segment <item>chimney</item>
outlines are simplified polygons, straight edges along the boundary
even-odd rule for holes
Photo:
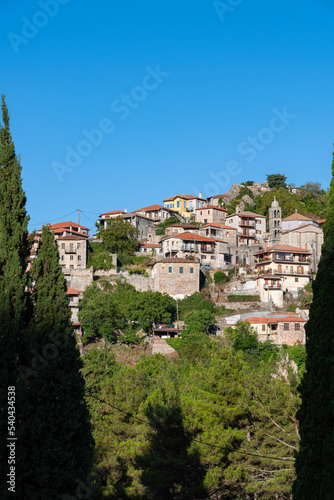
[[[308,244],[306,242],[305,244],[305,248],[307,251],[308,247]]]
[[[199,193],[199,198],[202,198],[202,192]]]
[[[125,208],[124,211],[124,213],[127,213],[127,208]]]
[[[239,213],[240,211],[239,204],[237,204],[236,207],[236,213]]]
[[[267,241],[265,241],[264,244],[264,249],[266,252],[267,248]]]

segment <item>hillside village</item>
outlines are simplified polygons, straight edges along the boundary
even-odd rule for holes
[[[106,279],[112,282],[121,278],[141,292],[150,290],[168,294],[178,301],[201,290],[206,274],[206,283],[214,282],[214,274],[217,270],[236,275],[217,291],[212,290],[211,297],[217,304],[227,304],[227,295],[240,296],[240,302],[235,302],[234,309],[239,313],[226,318],[217,325],[217,333],[221,333],[225,326],[234,324],[241,319],[250,323],[257,331],[260,340],[273,340],[277,345],[305,343],[304,325],[307,319],[308,310],[286,311],[289,301],[298,305],[298,292],[310,283],[316,272],[321,253],[324,219],[308,217],[295,211],[282,218],[282,209],[274,194],[267,217],[250,210],[252,199],[247,193],[238,201],[238,195],[245,187],[241,185],[233,185],[229,192],[205,198],[201,195],[179,194],[163,199],[161,204],[154,204],[128,212],[117,208],[99,215],[96,224],[100,232],[107,228],[109,221],[117,218],[130,223],[136,229],[138,244],[135,256],[148,256],[151,262],[145,268],[121,270],[116,253],[111,255],[110,270],[99,270],[87,265],[90,245],[103,241],[98,234],[90,239],[89,228],[71,221],[49,225],[58,244],[60,265],[65,274],[74,330],[81,334],[82,330],[78,317],[79,303],[86,288],[95,281]],[[247,188],[258,196],[276,190],[265,184],[252,183]],[[36,232],[30,256],[30,265],[36,256],[41,237],[41,229]],[[181,328],[153,332],[163,338],[180,334]],[[236,199],[235,211],[229,214],[226,207]],[[247,302],[247,298],[259,298],[258,302]]]

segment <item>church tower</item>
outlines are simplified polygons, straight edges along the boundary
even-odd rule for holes
[[[269,247],[280,243],[280,238],[282,231],[281,208],[279,204],[276,200],[275,196],[274,199],[269,210]]]

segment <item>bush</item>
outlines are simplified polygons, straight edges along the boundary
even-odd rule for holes
[[[138,275],[148,276],[148,274],[145,268],[136,267],[134,268],[129,269],[129,275],[137,274]]]
[[[251,302],[260,301],[260,296],[258,295],[228,295],[227,298],[229,302],[247,302],[247,301]]]
[[[224,272],[220,271],[216,271],[214,274],[214,283],[217,285],[221,284],[227,281],[228,279],[228,278]]]

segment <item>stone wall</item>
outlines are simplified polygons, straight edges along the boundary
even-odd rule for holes
[[[125,278],[126,282],[130,284],[136,288],[136,290],[144,292],[145,291],[150,291],[148,290],[156,291],[160,291],[155,289],[155,284],[154,279],[150,276],[134,275],[136,274],[130,275],[126,272],[121,275]]]
[[[155,284],[155,290],[161,293],[166,293],[172,297],[181,298],[192,294],[199,291],[200,282],[199,275],[200,271],[198,262],[190,261],[175,258],[173,259],[165,259],[155,264],[153,268],[152,274]]]

